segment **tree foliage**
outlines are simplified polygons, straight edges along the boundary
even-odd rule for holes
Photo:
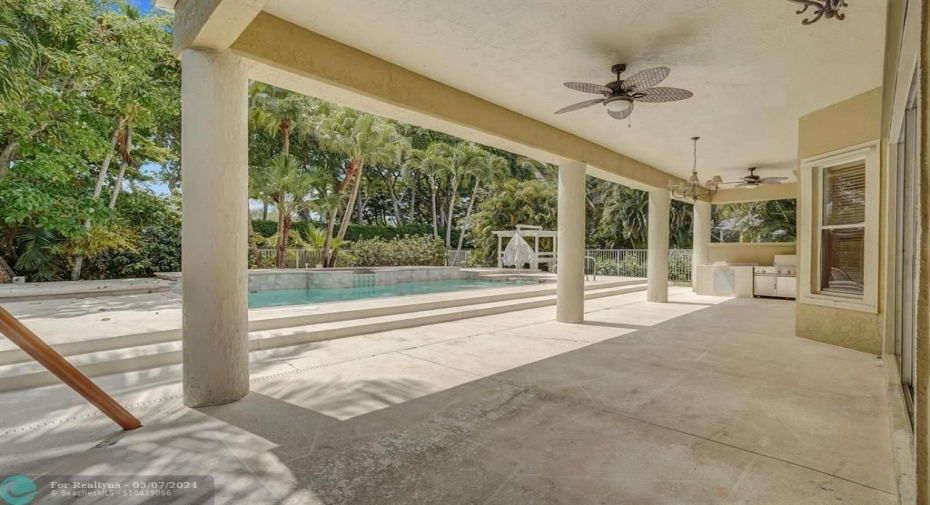
[[[796,199],[765,201],[715,205],[713,211],[713,238],[715,242],[795,242],[797,232]]]
[[[179,119],[179,66],[171,52],[168,18],[162,15],[143,16],[124,0],[24,0],[16,2],[0,2],[0,81],[0,215],[3,234],[18,237],[4,242],[4,254],[20,265],[17,270],[36,279],[62,278],[62,270],[81,265],[74,259],[103,254],[106,250],[129,247],[130,235],[115,209],[124,185],[146,180],[139,168],[145,163],[161,163],[177,158],[167,135]],[[49,259],[43,267],[20,258],[40,250]],[[119,168],[108,170],[112,159]]]

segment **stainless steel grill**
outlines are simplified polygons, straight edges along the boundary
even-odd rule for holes
[[[758,297],[795,298],[797,289],[796,279],[797,271],[794,255],[776,255],[773,266],[754,266],[753,287],[753,295]]]

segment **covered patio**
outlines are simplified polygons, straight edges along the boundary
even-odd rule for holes
[[[916,498],[928,504],[926,380],[929,270],[894,270],[905,255],[896,238],[901,219],[918,208],[930,217],[926,193],[897,206],[899,156],[927,187],[913,138],[918,116],[913,87],[920,45],[921,2],[851,1],[847,18],[803,25],[793,2],[732,0],[697,2],[535,2],[532,10],[519,1],[437,2],[297,2],[286,0],[154,0],[175,13],[175,51],[183,63],[183,364],[105,377],[98,382],[146,422],[140,430],[115,434],[106,420],[61,386],[0,394],[0,403],[23,407],[2,417],[0,471],[27,474],[209,474],[215,478],[217,503],[435,504],[644,503],[849,503],[892,504]],[[252,79],[558,165],[557,302],[555,309],[545,307],[250,353],[247,299],[248,80]],[[750,166],[787,180],[773,190],[727,189],[692,200],[694,265],[711,262],[711,204],[796,197],[800,211],[798,301],[700,296],[668,282],[670,185],[692,175],[691,136],[704,138],[701,178],[736,182]],[[585,301],[586,176],[648,191],[648,290]],[[694,90],[694,97],[678,104],[642,105],[624,122],[596,110],[556,116],[551,112],[579,98],[561,85],[565,81],[605,82],[618,62],[637,70],[672,67],[668,84]],[[824,288],[820,242],[832,225],[819,223],[828,196],[819,185],[833,167],[857,170],[856,213],[869,217],[836,226],[861,230],[861,291],[837,295]],[[904,338],[911,346],[909,379],[896,371]],[[902,334],[900,299],[910,300],[912,334]],[[905,242],[914,251],[927,240],[926,223]],[[905,412],[901,391],[916,397]]]
[[[156,5],[175,11],[175,50],[183,63],[184,350],[187,406],[200,407],[235,401],[248,393],[246,297],[246,214],[240,210],[247,197],[247,86],[251,79],[489,145],[558,166],[558,322],[580,323],[584,320],[585,177],[589,175],[649,192],[647,300],[662,303],[668,300],[669,187],[688,178],[693,167],[689,138],[704,135],[704,177],[736,182],[749,166],[765,166],[765,175],[787,178],[778,191],[795,198],[798,117],[882,85],[885,4],[867,1],[841,26],[803,27],[792,6],[779,2],[720,1],[698,9],[680,1],[656,10],[648,1],[633,0],[584,8],[552,2],[535,5],[528,19],[520,2],[486,3],[482,8],[441,6],[430,3],[339,2],[315,9],[284,0],[157,0]],[[603,82],[615,63],[629,65],[628,75],[661,65],[668,86],[684,86],[697,93],[692,99],[666,104],[643,104],[626,122],[616,121],[596,109],[553,115],[568,100],[586,98],[562,86],[565,81]],[[710,197],[694,197],[694,265],[707,262],[711,215]],[[802,51],[787,56],[781,49],[788,40],[821,48],[826,54]],[[483,33],[481,45],[463,25]],[[793,77],[803,75],[818,82],[818,87]],[[779,96],[786,100],[762,100],[763,96]]]
[[[668,304],[648,303],[636,292],[588,302],[583,326],[554,322],[552,310],[544,308],[252,353],[250,393],[235,404],[195,410],[183,406],[180,366],[103,377],[98,382],[146,422],[142,429],[121,433],[63,385],[1,394],[0,403],[23,407],[3,415],[1,473],[54,474],[214,475],[217,503],[381,504],[700,503],[808,504],[837,503],[898,504],[883,367],[873,356],[792,336],[793,302],[696,296],[686,288],[672,287]]]

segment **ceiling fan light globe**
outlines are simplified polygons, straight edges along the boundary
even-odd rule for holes
[[[632,101],[625,97],[613,97],[608,99],[604,102],[604,106],[610,111],[617,113],[621,113],[626,111],[632,107]]]

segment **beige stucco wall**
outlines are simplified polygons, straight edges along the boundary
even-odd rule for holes
[[[877,88],[801,117],[799,121],[799,160],[871,141],[881,138],[882,103],[882,88]],[[797,302],[796,329],[798,336],[875,354],[882,355],[885,321],[883,302],[885,290],[884,282],[885,256],[882,251],[879,256],[879,309],[877,314],[808,304]],[[807,265],[799,265],[798,276],[811,275]],[[810,203],[799,202],[798,214],[809,210]],[[884,243],[885,231],[882,227],[879,239]],[[881,170],[885,169],[883,155]]]
[[[774,255],[789,255],[796,254],[796,246],[793,242],[780,244],[776,243],[713,243],[708,245],[708,263],[722,262],[733,263],[752,263],[762,265],[772,265]]]

